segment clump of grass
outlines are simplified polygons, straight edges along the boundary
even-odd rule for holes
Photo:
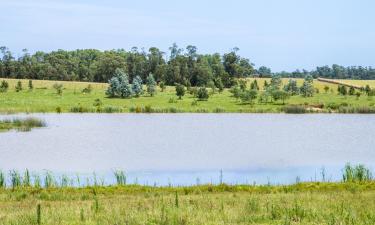
[[[83,113],[96,112],[96,109],[88,108],[89,107],[84,107],[80,105],[76,106],[71,107],[70,112],[75,113]]]
[[[121,107],[111,106],[105,106],[102,110],[102,112],[107,113],[121,113],[123,111]]]
[[[346,182],[362,182],[371,181],[372,179],[372,174],[370,170],[363,165],[362,164],[355,166],[353,166],[348,163],[345,167],[343,173],[343,181]]]
[[[114,170],[114,174],[116,179],[117,185],[122,186],[122,185],[126,185],[126,176],[124,171],[120,170],[116,170],[115,172]]]
[[[37,118],[26,118],[22,119],[20,118],[16,118],[11,120],[9,119],[1,120],[0,123],[0,131],[3,130],[10,130],[15,129],[19,131],[29,131],[33,128],[37,128],[44,127],[46,126],[45,122]]]
[[[173,97],[169,99],[168,103],[177,103],[177,100]]]
[[[214,109],[213,112],[214,113],[225,113],[225,109],[223,108],[218,107]]]
[[[307,111],[305,107],[300,105],[288,105],[283,108],[283,111],[288,114],[302,114],[307,113]]]

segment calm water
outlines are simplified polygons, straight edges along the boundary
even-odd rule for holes
[[[242,114],[168,114],[164,115],[106,114],[33,114],[32,116],[45,120],[48,126],[25,133],[14,131],[0,134],[0,166],[3,170],[16,169],[22,170],[26,168],[35,171],[51,170],[57,173],[90,174],[94,171],[108,183],[113,182],[112,170],[117,169],[126,170],[130,181],[145,184],[157,184],[162,185],[171,184],[182,185],[211,182],[216,183],[220,180],[220,170],[223,170],[223,180],[228,183],[293,183],[298,175],[303,180],[321,180],[321,169],[325,167],[326,179],[336,180],[341,178],[341,170],[345,163],[363,163],[375,169],[375,115],[322,115]],[[4,115],[0,118],[24,117],[26,115]]]

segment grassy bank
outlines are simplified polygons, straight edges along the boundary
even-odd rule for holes
[[[26,118],[24,119],[12,119],[0,120],[0,132],[5,131],[13,130],[22,131],[29,131],[33,128],[37,128],[44,127],[45,125],[45,123],[39,119],[35,118]]]
[[[102,112],[106,113],[121,112],[125,113],[132,112],[143,112],[166,113],[187,112],[210,113],[230,112],[277,113],[285,111],[286,106],[301,106],[305,109],[304,112],[327,112],[350,113],[371,113],[375,112],[375,98],[363,95],[359,97],[353,96],[341,96],[337,94],[337,85],[314,81],[314,87],[320,91],[310,98],[305,98],[299,95],[293,96],[284,103],[280,101],[265,104],[256,101],[252,104],[245,104],[234,98],[228,89],[222,92],[211,95],[208,101],[197,101],[195,97],[188,93],[179,101],[176,95],[174,87],[167,87],[163,93],[159,88],[157,95],[153,97],[147,96],[146,94],[138,98],[124,99],[106,98],[105,93],[108,84],[95,83],[73,82],[33,81],[33,90],[28,90],[28,80],[21,80],[23,89],[17,92],[15,89],[18,81],[9,79],[9,87],[8,91],[0,94],[0,113],[35,112]],[[351,81],[345,80],[354,84],[368,84],[372,87],[375,87],[375,81]],[[58,94],[56,89],[52,86],[57,83],[63,85],[62,94]],[[258,83],[261,89],[265,80],[270,80],[258,78]],[[90,85],[92,89],[90,93],[82,91]],[[302,84],[303,80],[297,79],[298,85]],[[326,85],[330,88],[327,92],[323,89]],[[285,84],[288,79],[282,79]],[[289,107],[287,112],[293,112]]]
[[[16,171],[9,171],[9,177],[0,171],[0,224],[58,224],[62,225],[81,224],[216,224],[312,224],[316,225],[325,224],[351,224],[375,224],[375,184],[371,172],[363,165],[352,166],[347,164],[343,170],[343,181],[338,183],[318,182],[297,183],[292,185],[228,185],[224,183],[217,185],[209,184],[180,187],[170,186],[166,187],[127,185],[125,173],[121,171],[115,171],[116,183],[108,186],[96,182],[82,186],[72,186],[67,176],[61,176],[60,183],[56,181],[57,177],[48,171],[43,177],[33,174],[33,180],[27,169],[22,175]],[[11,183],[7,184],[7,177]]]
[[[4,189],[0,191],[0,224],[58,224],[62,225],[83,224],[203,224],[273,224],[277,225],[292,224],[311,224],[318,225],[335,224],[340,225],[375,224],[375,183],[302,183],[290,186],[229,186],[225,185],[213,186],[202,186],[174,188],[159,188],[135,186],[93,187],[76,189],[72,188],[52,188],[46,189],[28,188]]]

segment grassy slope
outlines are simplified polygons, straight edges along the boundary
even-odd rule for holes
[[[69,188],[44,190],[23,188],[12,190],[0,190],[0,224],[37,224],[36,205],[41,204],[41,224],[59,225],[90,224],[211,224],[272,224],[312,224],[316,225],[331,224],[375,224],[375,183],[355,184],[308,183],[290,186],[269,187],[235,186],[205,186],[182,188],[152,188],[131,186],[119,187],[102,187],[75,189]],[[176,204],[176,190],[178,195]]]
[[[104,104],[104,106],[111,106],[120,107],[125,112],[129,112],[129,108],[138,106],[143,107],[148,106],[161,109],[172,107],[184,112],[196,112],[202,109],[208,112],[212,112],[219,108],[223,109],[227,112],[279,112],[283,106],[281,102],[273,104],[264,104],[256,103],[255,105],[243,104],[231,97],[229,90],[225,90],[222,94],[216,94],[210,97],[208,101],[200,102],[196,106],[192,106],[192,102],[195,100],[192,95],[187,94],[182,100],[175,103],[168,103],[171,98],[177,99],[174,87],[168,87],[165,92],[160,92],[154,97],[143,96],[139,98],[125,99],[114,99],[106,98],[105,93],[107,84],[90,83],[94,88],[92,93],[88,94],[83,94],[82,89],[87,87],[88,83],[80,82],[58,82],[64,85],[63,95],[60,97],[52,87],[55,81],[34,81],[34,90],[30,91],[27,89],[28,80],[22,80],[24,89],[20,92],[15,92],[15,87],[17,80],[8,79],[10,87],[7,93],[0,93],[0,112],[55,112],[57,107],[61,107],[63,112],[69,112],[72,107],[80,105],[86,108],[93,108],[94,99],[100,99]],[[353,106],[374,106],[375,100],[362,95],[358,101],[354,96],[345,97],[339,96],[336,94],[337,85],[330,84],[314,81],[314,86],[320,90],[320,93],[311,98],[304,98],[300,96],[293,96],[286,102],[289,104],[310,104],[315,105],[321,103],[329,103],[334,102],[339,104],[345,102]],[[361,81],[360,84],[369,84],[375,88],[375,81]],[[327,85],[333,90],[326,94],[323,89]],[[258,79],[258,83],[262,86],[265,79]],[[345,81],[357,84],[359,81]],[[299,86],[304,80],[298,79]],[[287,79],[282,81],[286,83]]]

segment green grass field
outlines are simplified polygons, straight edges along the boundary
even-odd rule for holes
[[[375,225],[375,183],[302,183],[290,186],[201,186],[174,188],[157,188],[137,186],[123,186],[75,188],[56,188],[42,189],[21,187],[21,188],[0,190],[0,224],[11,224],[15,225],[32,224],[65,225],[98,224],[102,225],[169,224],[205,224],[209,225],[226,224],[290,225],[295,224],[318,225]],[[38,204],[40,209],[38,214]]]
[[[277,102],[265,104],[256,102],[253,105],[249,104],[244,104],[234,98],[230,92],[226,89],[222,94],[217,93],[213,95],[206,101],[197,101],[197,105],[193,103],[196,99],[188,93],[184,96],[182,100],[177,100],[174,87],[168,87],[164,93],[159,90],[155,97],[150,97],[145,94],[139,98],[123,99],[106,98],[105,92],[108,84],[96,83],[43,81],[33,80],[34,90],[28,90],[28,80],[22,80],[23,91],[15,92],[15,87],[18,80],[8,79],[9,85],[9,90],[4,93],[0,93],[0,113],[35,112],[71,112],[74,107],[79,107],[85,109],[84,111],[95,112],[94,101],[99,98],[103,104],[102,108],[109,108],[108,112],[115,111],[127,112],[140,111],[133,109],[149,107],[158,112],[261,112],[276,113],[281,112],[284,106],[281,102]],[[299,105],[303,105],[307,107],[313,107],[317,105],[327,105],[333,103],[338,105],[342,104],[346,106],[357,107],[373,107],[375,104],[374,98],[363,95],[358,99],[354,96],[348,96],[344,97],[337,94],[337,85],[324,83],[318,81],[314,81],[315,88],[319,89],[319,93],[310,98],[304,98],[300,96],[293,96],[284,104]],[[345,82],[364,85],[365,83],[375,88],[375,81],[350,81],[346,80]],[[62,95],[58,95],[53,87],[55,83],[63,84],[64,89]],[[93,91],[87,95],[81,91],[91,83]],[[261,89],[265,79],[257,78]],[[328,93],[324,93],[324,86],[331,87]],[[302,79],[297,79],[299,86],[303,81]],[[285,84],[288,79],[282,79]]]

